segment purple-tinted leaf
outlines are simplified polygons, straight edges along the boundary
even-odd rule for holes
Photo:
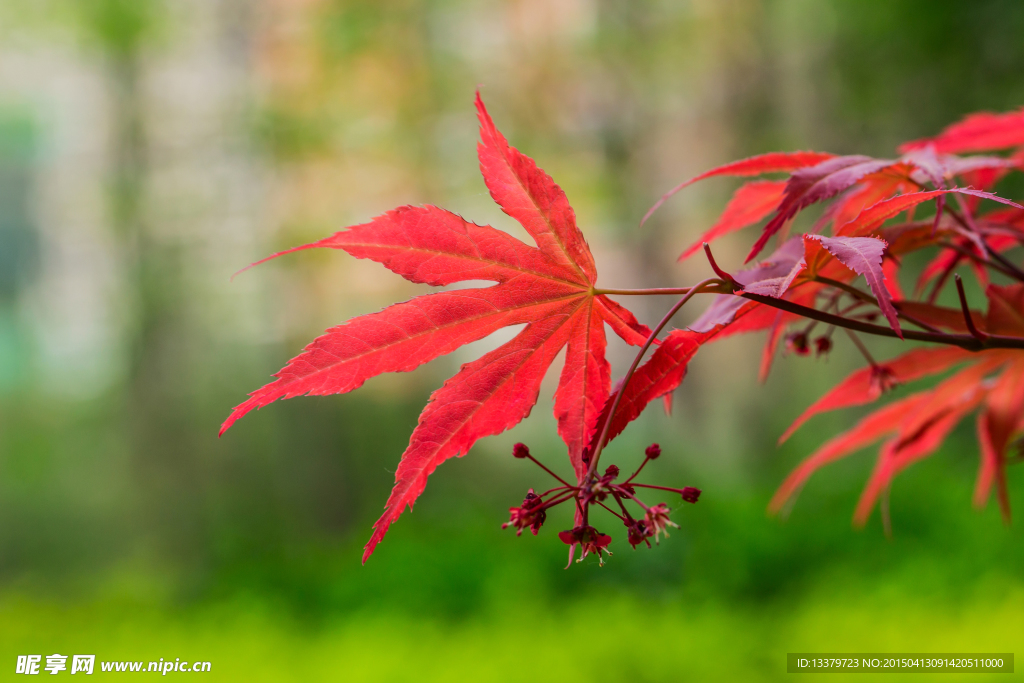
[[[903,161],[913,164],[920,173],[914,173],[911,178],[920,183],[922,179],[917,176],[921,175],[927,181],[933,183],[937,189],[944,189],[944,182],[947,172],[946,166],[939,158],[933,146],[929,145],[909,151],[902,157]]]
[[[788,240],[766,259],[750,269],[739,271],[733,274],[736,281],[743,285],[746,291],[751,291],[748,286],[776,278],[784,279],[791,274],[798,262],[802,261],[804,252],[803,241],[799,236]],[[689,329],[695,332],[706,332],[718,325],[725,325],[731,323],[736,313],[749,300],[730,294],[724,294],[718,296],[699,318],[690,325]]]
[[[992,156],[975,156],[963,157],[951,155],[942,158],[948,175],[961,175],[981,170],[1004,169],[1016,168],[1020,165],[1019,160]]]
[[[799,169],[792,174],[787,184],[786,193],[775,215],[768,223],[746,259],[748,263],[763,249],[768,240],[772,236],[789,220],[805,207],[831,197],[845,190],[865,176],[893,165],[893,160],[881,160],[859,155],[852,155],[829,159],[812,167]]]
[[[783,276],[769,278],[751,283],[744,287],[745,292],[767,296],[774,298],[781,298],[789,288],[797,276],[805,269],[806,265],[805,259],[802,258],[794,264],[788,274]]]
[[[896,312],[891,301],[891,296],[885,285],[882,267],[882,257],[887,244],[884,240],[871,237],[826,237],[818,235],[809,235],[805,238],[818,240],[824,248],[846,266],[855,272],[864,276],[882,311],[893,330],[902,338],[902,334]]]

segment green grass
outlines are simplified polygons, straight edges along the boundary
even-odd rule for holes
[[[213,670],[202,679],[221,681],[300,681],[323,680],[370,681],[584,681],[777,680],[785,678],[785,654],[790,651],[878,651],[880,644],[890,652],[1014,651],[1024,627],[1024,586],[987,584],[959,596],[906,597],[901,581],[864,588],[864,581],[849,576],[855,585],[828,582],[797,597],[743,605],[705,601],[644,599],[623,593],[546,604],[526,599],[494,611],[487,607],[461,620],[374,610],[335,616],[314,626],[263,605],[236,601],[178,611],[116,601],[68,605],[8,596],[0,605],[0,654],[9,667],[18,654],[97,654],[97,660],[209,660]],[[986,680],[986,675],[944,675],[942,680]],[[97,674],[101,677],[154,677],[152,673]],[[1019,674],[990,676],[1004,681],[1024,678]]]

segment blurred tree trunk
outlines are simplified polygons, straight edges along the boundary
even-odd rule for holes
[[[111,110],[110,221],[117,239],[125,275],[127,364],[123,414],[141,515],[137,529],[145,534],[155,531],[169,552],[185,560],[190,550],[198,547],[201,477],[196,476],[195,449],[189,446],[195,430],[189,428],[187,374],[181,366],[189,328],[185,323],[185,295],[180,249],[174,240],[157,233],[157,217],[147,214],[147,195],[152,169],[145,97],[144,59],[161,15],[157,0],[95,0],[87,20],[102,49]]]

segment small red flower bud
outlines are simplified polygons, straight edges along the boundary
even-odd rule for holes
[[[819,336],[814,341],[815,345],[816,355],[820,356],[831,351],[832,343],[830,338],[826,336]]]
[[[787,350],[801,356],[805,356],[809,354],[809,347],[807,334],[803,332],[799,332],[787,336],[786,341],[786,346]]]
[[[696,503],[701,493],[700,489],[692,487],[683,487],[681,494],[683,501],[691,503]]]
[[[608,466],[602,479],[606,480],[609,482],[615,479],[620,473],[620,469],[615,465],[613,464]]]
[[[525,444],[521,443],[516,443],[513,448],[513,455],[515,458],[522,459],[529,457],[530,453],[529,448]]]
[[[646,448],[645,453],[646,457],[652,460],[658,458],[661,454],[661,450],[660,445],[656,443],[652,443],[651,445]]]

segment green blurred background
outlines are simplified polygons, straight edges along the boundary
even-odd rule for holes
[[[650,468],[661,483],[702,487],[702,501],[673,515],[681,528],[654,550],[631,550],[610,520],[614,555],[603,568],[589,561],[564,571],[566,548],[554,534],[571,521],[555,514],[537,539],[498,530],[527,487],[545,484],[542,472],[510,458],[511,443],[523,440],[552,467],[568,471],[551,417],[550,384],[530,420],[438,469],[414,513],[401,518],[365,568],[359,554],[389,490],[397,460],[428,394],[459,366],[502,340],[486,339],[414,372],[374,379],[353,395],[285,401],[248,416],[218,441],[217,428],[230,409],[324,328],[424,291],[379,267],[338,252],[297,254],[230,279],[237,269],[273,251],[316,239],[401,204],[429,202],[522,235],[490,200],[476,170],[473,92],[479,87],[499,127],[563,185],[595,253],[605,287],[669,286],[707,276],[700,259],[677,266],[673,257],[712,222],[737,183],[714,181],[686,190],[641,231],[637,220],[661,192],[696,172],[731,159],[778,148],[883,155],[976,109],[1005,110],[1024,104],[1024,4],[1016,0],[834,0],[388,0],[4,0],[0,5],[0,671],[11,674],[17,654],[94,653],[99,660],[211,660],[210,680],[627,680],[781,680],[791,651],[1013,651],[1024,628],[1024,551],[1020,526],[1004,527],[996,511],[969,506],[977,457],[969,420],[936,456],[901,475],[891,491],[893,539],[885,539],[877,514],[863,532],[850,529],[852,507],[874,459],[869,451],[814,476],[785,522],[763,512],[774,487],[803,456],[856,419],[856,411],[816,419],[781,449],[774,441],[801,409],[860,361],[842,341],[829,359],[780,358],[767,385],[756,383],[760,338],[729,340],[700,353],[669,417],[652,409],[606,452],[625,468],[639,462],[644,445],[659,440],[666,454]],[[748,235],[722,240],[719,261],[739,265]],[[628,302],[650,323],[672,302]],[[613,343],[609,357],[620,376],[632,353]],[[1024,480],[1012,471],[1012,497],[1024,501]],[[899,351],[895,344],[875,343],[882,357]]]

